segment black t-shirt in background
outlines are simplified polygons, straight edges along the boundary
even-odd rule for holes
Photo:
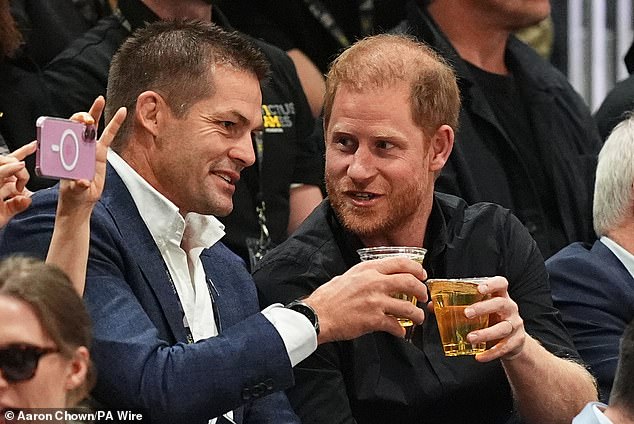
[[[563,226],[557,210],[557,202],[552,183],[552,176],[543,157],[542,147],[534,136],[530,117],[526,107],[526,99],[521,89],[521,82],[512,75],[502,75],[488,72],[469,63],[465,62],[480,87],[487,87],[483,91],[489,105],[508,137],[509,143],[503,143],[497,146],[501,162],[504,166],[512,193],[514,206],[512,210],[518,217],[537,241],[545,258],[556,252],[557,246],[566,244],[566,239],[562,230]],[[546,228],[538,228],[539,224]]]

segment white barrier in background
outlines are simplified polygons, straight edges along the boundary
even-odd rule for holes
[[[633,16],[633,0],[568,0],[568,76],[572,84],[587,102],[592,111],[596,111],[606,95],[616,82],[626,78],[628,74],[623,61],[623,57],[631,45],[634,33]],[[614,15],[614,21],[607,19]]]

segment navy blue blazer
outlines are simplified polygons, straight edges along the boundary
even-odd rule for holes
[[[282,391],[293,384],[293,373],[283,341],[273,326],[260,312],[254,283],[243,262],[220,242],[202,252],[201,259],[207,276],[215,286],[215,300],[222,329],[218,336],[188,345],[179,301],[170,283],[166,266],[127,189],[112,167],[108,166],[106,184],[102,198],[95,207],[91,221],[91,242],[84,298],[94,324],[94,341],[91,352],[98,371],[98,382],[93,394],[96,400],[111,408],[141,411],[148,422],[165,423],[202,423],[233,409],[239,423],[299,423]],[[56,187],[37,192],[29,209],[14,218],[0,234],[0,255],[6,256],[20,251],[44,259],[51,239],[58,193]]]
[[[617,257],[600,240],[591,245],[582,243],[571,244],[546,261],[546,266],[549,273],[554,305],[560,309],[563,320],[571,335],[578,351],[598,381],[601,400],[607,403],[615,374],[618,360],[620,339],[628,323],[634,319],[634,279]]]

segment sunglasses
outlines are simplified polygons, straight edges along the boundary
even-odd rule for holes
[[[40,358],[48,354],[59,352],[58,348],[49,348],[41,347],[25,344],[14,344],[0,349],[0,367],[3,377],[9,382],[16,382],[25,381],[31,379],[35,374]]]

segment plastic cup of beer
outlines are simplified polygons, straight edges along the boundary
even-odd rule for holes
[[[432,301],[445,356],[473,355],[486,351],[486,343],[468,343],[467,336],[470,332],[488,327],[489,319],[488,315],[480,316],[470,319],[466,317],[464,311],[468,306],[486,299],[491,296],[482,294],[478,290],[478,285],[488,280],[484,277],[482,278],[445,279],[428,279],[427,283]]]
[[[398,246],[383,246],[379,247],[374,247],[358,249],[357,251],[362,261],[386,258],[389,257],[404,257],[416,261],[422,265],[426,253],[426,249],[418,247]],[[415,305],[416,305],[417,301],[416,297],[403,293],[394,293],[391,297],[409,301]],[[409,327],[413,326],[413,322],[409,319],[396,317],[402,327]]]

